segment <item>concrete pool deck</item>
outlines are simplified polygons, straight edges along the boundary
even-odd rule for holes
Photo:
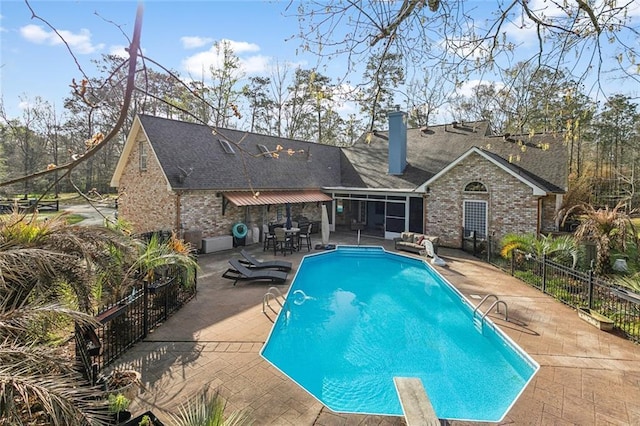
[[[257,425],[405,425],[404,418],[341,414],[333,413],[258,355],[273,323],[262,312],[262,299],[270,284],[255,282],[240,282],[234,287],[231,281],[220,277],[228,266],[227,259],[239,256],[240,247],[226,252],[201,255],[197,297],[155,331],[144,341],[137,344],[118,361],[117,365],[134,367],[140,371],[145,388],[130,407],[134,415],[150,409],[161,419],[168,419],[167,412],[177,413],[179,404],[205,387],[218,391],[227,399],[227,410],[246,410]],[[613,334],[601,331],[578,318],[576,311],[497,269],[458,250],[441,249],[438,254],[447,261],[447,266],[435,268],[475,305],[485,294],[495,294],[509,305],[509,322],[502,321],[500,314],[490,314],[491,319],[540,364],[540,370],[503,420],[502,424],[531,425],[640,425],[640,346]],[[293,261],[294,268],[285,284],[275,286],[286,293],[300,261],[307,252],[303,251],[277,258]],[[353,244],[357,241],[352,233],[331,233],[331,244]],[[274,259],[273,252],[263,252],[260,244],[245,247],[263,260]],[[361,244],[383,246],[393,252],[393,242],[362,237]],[[477,424],[470,422],[450,421],[451,425]],[[313,244],[317,243],[319,236],[314,234]]]

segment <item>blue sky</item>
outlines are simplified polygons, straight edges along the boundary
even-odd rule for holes
[[[318,60],[311,54],[300,55],[300,40],[294,37],[300,29],[295,12],[297,0],[267,1],[237,1],[209,0],[203,1],[147,0],[144,4],[142,44],[145,55],[180,73],[184,77],[195,76],[215,63],[213,41],[229,40],[247,75],[267,75],[274,63],[290,63],[307,68],[315,68]],[[0,5],[0,79],[2,100],[9,116],[14,118],[20,115],[20,96],[30,99],[40,96],[62,110],[63,99],[70,94],[69,86],[74,77],[78,82],[82,77],[74,61],[56,35],[41,20],[33,19],[27,5],[22,0],[1,0]],[[45,19],[64,36],[86,73],[91,77],[99,75],[90,61],[106,53],[121,53],[128,42],[122,33],[131,36],[138,2],[127,0],[97,1],[90,0],[62,1],[34,0],[30,3],[36,14]],[[518,45],[517,54],[525,55],[535,49],[537,41],[533,28],[521,28],[517,19],[505,28],[506,34]],[[479,22],[493,11],[498,0],[470,0],[464,2],[467,9],[477,12]],[[319,70],[330,77],[342,76],[345,63],[334,59]],[[550,2],[543,0],[528,0],[532,6],[551,16],[563,13]],[[640,88],[610,82],[611,91],[626,91],[640,97]],[[640,0],[629,10],[635,26],[640,22]],[[470,78],[461,88],[468,91],[478,81]],[[640,40],[628,40],[631,45],[640,46]]]
[[[152,0],[144,3],[142,44],[145,55],[185,76],[193,75],[215,61],[212,48],[214,41],[230,40],[236,55],[240,57],[247,75],[264,74],[269,66],[276,61],[287,61],[304,66],[313,66],[315,58],[308,54],[304,57],[297,54],[298,40],[286,41],[297,32],[298,24],[295,16],[284,17],[287,2],[235,1],[170,1]],[[34,97],[38,94],[61,108],[64,97],[68,95],[72,77],[80,81],[81,75],[66,48],[42,21],[31,18],[31,13],[23,1],[3,0],[0,4],[1,47],[0,52],[2,95],[7,110],[12,117],[19,113],[19,96]],[[90,61],[105,53],[123,52],[128,43],[122,32],[131,38],[137,5],[135,1],[32,1],[31,5],[36,14],[44,18],[64,35],[89,77],[97,74]],[[118,24],[120,28],[107,21]]]

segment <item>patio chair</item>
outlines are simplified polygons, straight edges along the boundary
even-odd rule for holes
[[[264,224],[263,223],[262,229],[263,227],[263,251],[270,249],[270,246],[274,244],[275,236],[268,225]]]
[[[302,241],[305,240],[306,242],[307,250],[310,251],[312,246],[311,239],[311,232],[313,224],[309,223],[310,224],[306,225],[306,229],[302,228],[301,229],[300,233],[298,235],[298,251],[302,245]]]
[[[274,231],[275,236],[274,245],[274,257],[276,254],[279,249],[285,256],[288,249],[293,255],[293,241],[291,236],[286,233],[284,228],[275,228]]]
[[[221,276],[228,279],[234,280],[234,287],[238,281],[243,280],[253,281],[256,280],[267,280],[273,283],[282,283],[287,279],[288,273],[283,271],[264,269],[251,269],[240,263],[238,259],[231,259],[228,261],[231,266]]]
[[[239,259],[240,262],[246,266],[251,269],[274,269],[284,271],[290,271],[292,268],[292,263],[287,261],[277,260],[260,261],[256,258],[250,253],[243,249],[242,249],[240,253],[244,259]]]

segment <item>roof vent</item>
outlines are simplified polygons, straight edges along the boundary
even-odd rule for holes
[[[227,154],[235,154],[235,152],[233,148],[230,143],[226,140],[222,139],[219,138],[218,140],[224,150]]]
[[[176,167],[180,170],[180,172],[177,176],[177,178],[178,182],[182,184],[186,179],[188,177],[193,173],[193,167],[189,167],[188,169],[185,169],[179,166]]]
[[[258,144],[258,147],[261,152],[263,157],[268,158],[273,158],[273,156],[271,152],[266,146],[262,144]]]

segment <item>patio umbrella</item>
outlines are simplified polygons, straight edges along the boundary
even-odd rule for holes
[[[329,242],[329,236],[330,232],[329,225],[328,214],[327,210],[326,205],[322,204],[322,220],[321,224],[322,244],[326,246]]]
[[[291,229],[292,225],[291,214],[291,207],[290,203],[286,203],[285,205],[286,213],[286,229]]]

